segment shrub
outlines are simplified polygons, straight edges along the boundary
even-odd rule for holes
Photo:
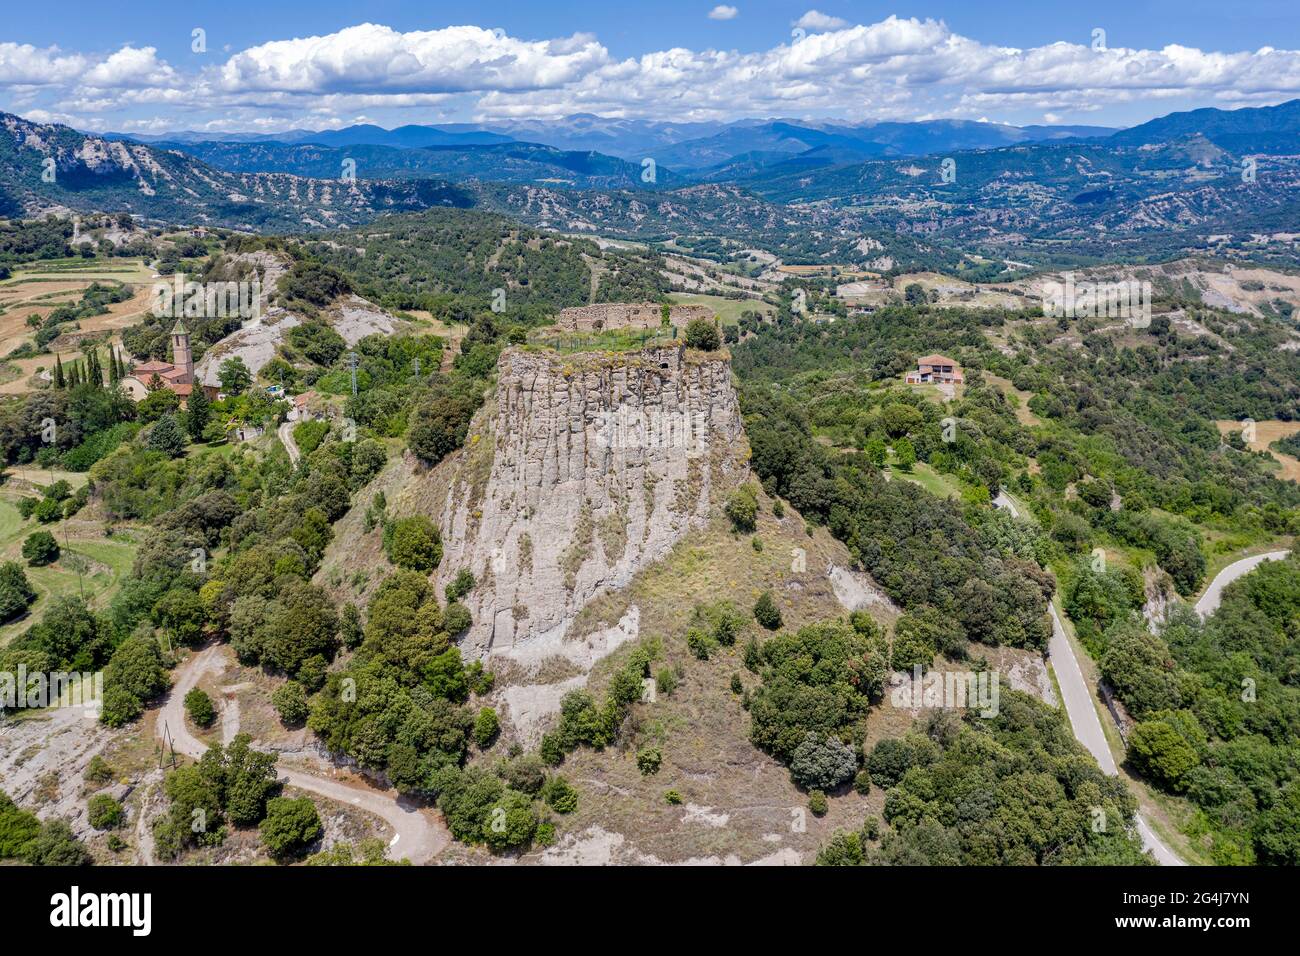
[[[809,807],[812,813],[819,817],[823,816],[828,810],[829,806],[826,794],[821,790],[812,790],[809,795]]]
[[[672,669],[666,667],[660,669],[657,673],[655,679],[657,692],[667,695],[671,695],[678,683],[677,677]]]
[[[793,753],[790,764],[791,776],[796,784],[807,789],[824,790],[834,789],[854,776],[857,770],[857,760],[853,750],[836,737],[809,731]]]
[[[705,632],[697,628],[690,628],[687,633],[687,645],[692,654],[699,660],[709,660],[711,640]]]
[[[472,625],[472,616],[469,610],[462,604],[454,602],[447,605],[443,613],[443,626],[447,633],[453,636],[461,634]]]
[[[539,748],[539,755],[544,763],[549,766],[558,766],[563,762],[566,752],[564,748],[562,738],[557,731],[552,731],[543,735]]]
[[[124,817],[123,808],[120,803],[107,794],[95,794],[88,803],[88,821],[96,830],[106,830],[118,828]]]
[[[262,841],[273,859],[283,861],[301,854],[310,844],[321,836],[323,829],[315,804],[310,798],[291,798],[278,797],[268,800],[266,807],[266,815],[259,825]]]
[[[468,569],[460,569],[452,581],[446,586],[445,593],[446,598],[449,603],[457,602],[471,591],[477,585],[474,576]]]
[[[101,755],[96,755],[89,763],[83,773],[83,778],[86,782],[102,786],[110,781],[113,777],[113,769]]]
[[[288,726],[298,725],[305,721],[309,712],[306,693],[303,685],[295,681],[290,680],[281,685],[272,693],[272,702],[282,722]]]
[[[473,730],[475,741],[480,750],[488,749],[500,733],[500,724],[498,716],[492,707],[483,707],[479,712],[475,721]]]
[[[537,754],[522,754],[505,762],[500,768],[498,773],[509,788],[532,795],[542,792],[547,782],[544,763]]]
[[[864,796],[870,793],[871,787],[871,778],[869,772],[865,769],[858,771],[854,778],[853,785],[855,791]]]
[[[741,677],[739,673],[733,673],[730,683],[730,688],[733,694],[739,695],[744,693],[744,685]]]
[[[432,571],[440,564],[443,551],[439,529],[425,515],[417,515],[393,521],[385,527],[384,544],[386,553],[390,561],[399,567],[422,572]]]
[[[191,720],[200,727],[205,728],[211,726],[215,719],[216,715],[212,701],[208,694],[200,688],[194,688],[185,695],[184,706]]]
[[[59,559],[60,555],[60,547],[54,537],[49,531],[35,531],[26,538],[22,547],[22,555],[27,561],[30,566],[45,566]]]
[[[647,776],[658,773],[662,762],[662,753],[658,747],[648,747],[638,751],[636,758],[638,768],[643,776]]]
[[[78,841],[67,823],[59,820],[44,823],[35,837],[23,847],[21,855],[23,860],[32,866],[79,866],[88,865],[93,862],[89,851]]]
[[[827,845],[819,849],[816,859],[816,866],[862,866],[865,860],[860,834],[838,830]]]
[[[777,607],[770,591],[764,591],[760,596],[753,609],[754,616],[760,625],[769,630],[775,631],[781,628],[783,623],[781,612]]]
[[[542,792],[546,804],[557,813],[564,814],[572,813],[577,809],[579,796],[577,791],[563,776],[555,775],[548,780]]]
[[[724,510],[735,531],[749,533],[755,531],[758,507],[756,493],[751,485],[744,485],[731,493],[728,497],[724,506]]]
[[[676,789],[670,789],[664,792],[664,800],[670,805],[679,805],[683,803],[683,797]]]

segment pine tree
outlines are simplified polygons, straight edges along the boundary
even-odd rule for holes
[[[211,405],[201,384],[196,383],[187,401],[187,411],[185,424],[193,441],[197,442],[201,441],[205,429],[209,422],[211,415]]]
[[[61,389],[66,388],[67,382],[61,361],[61,357],[56,352],[56,362],[53,375],[53,382],[55,387]]]
[[[103,378],[102,369],[97,348],[92,346],[87,353],[86,364],[87,362],[87,377],[89,384],[96,388],[103,387]]]

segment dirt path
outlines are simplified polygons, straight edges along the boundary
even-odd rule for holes
[[[301,456],[292,434],[295,422],[285,421],[277,428],[277,436],[286,449],[292,464],[296,465]]]
[[[424,864],[440,853],[451,840],[443,824],[432,813],[392,793],[361,783],[328,778],[319,773],[277,766],[280,779],[291,786],[368,811],[386,822],[396,833],[389,844],[393,858],[405,857],[415,864]],[[195,654],[175,670],[173,686],[155,722],[160,738],[165,728],[170,732],[176,752],[198,759],[208,747],[190,732],[184,719],[183,701],[185,694],[196,685],[205,674],[224,672],[226,665],[224,645],[214,644]]]

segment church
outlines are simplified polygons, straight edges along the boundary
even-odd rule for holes
[[[174,362],[170,363],[152,359],[134,366],[129,374],[123,377],[121,384],[135,402],[142,401],[154,388],[164,387],[176,394],[184,403],[195,387],[194,366],[188,331],[179,318],[170,333],[172,355]]]

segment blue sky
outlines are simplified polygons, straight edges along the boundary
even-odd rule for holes
[[[1181,108],[1274,104],[1300,95],[1300,18],[1296,3],[1139,0],[1060,4],[989,0],[978,3],[738,0],[710,16],[717,4],[666,0],[638,2],[345,2],[275,3],[236,0],[188,5],[138,0],[129,4],[62,3],[54,17],[46,4],[9,4],[0,31],[0,108],[95,129],[275,128],[526,118],[584,112],[673,120],[774,116],[860,120],[950,117],[1025,123],[1061,122],[1127,125]],[[206,51],[192,52],[192,30],[205,30]]]

